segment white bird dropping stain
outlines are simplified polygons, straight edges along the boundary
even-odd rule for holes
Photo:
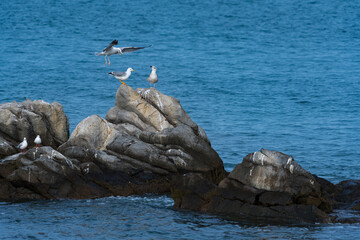
[[[255,161],[255,157],[256,153],[257,152],[253,153],[252,160],[254,163]]]
[[[35,161],[36,156],[36,152],[33,152],[34,159]]]
[[[286,165],[289,165],[292,161],[292,157],[289,157],[287,161]]]
[[[73,169],[74,169],[74,167],[72,163],[69,159],[65,158],[65,161],[68,166]],[[88,166],[89,166],[89,165],[88,164]]]
[[[264,155],[262,155],[261,158],[261,164],[264,165]]]
[[[163,105],[161,101],[160,97],[158,93],[155,94],[155,95],[158,101],[158,103],[157,104],[160,110],[163,111]]]
[[[250,170],[250,171],[249,175],[252,176],[253,168],[253,166]]]
[[[52,150],[51,158],[53,161],[53,157],[55,156],[55,150]]]
[[[310,180],[310,184],[313,185],[314,185],[314,181],[312,180]]]

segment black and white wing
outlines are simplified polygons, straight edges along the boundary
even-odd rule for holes
[[[132,52],[142,49],[147,48],[153,46],[151,45],[144,47],[122,47],[121,49],[122,53],[131,52]]]
[[[107,47],[103,49],[103,52],[105,52],[111,49],[113,46],[118,44],[118,41],[117,40],[113,40]]]

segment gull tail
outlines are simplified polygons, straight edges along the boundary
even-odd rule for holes
[[[96,57],[97,56],[99,56],[103,55],[103,52],[98,53],[100,52],[95,52]]]

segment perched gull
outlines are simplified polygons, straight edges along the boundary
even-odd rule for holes
[[[154,89],[155,87],[155,83],[159,82],[158,81],[158,77],[156,73],[157,69],[155,66],[149,66],[153,69],[152,70],[148,78],[147,79],[147,80],[150,84],[151,87],[151,84],[154,84]]]
[[[22,154],[27,147],[28,145],[26,138],[25,136],[23,140],[17,147],[18,148],[22,151],[21,152]]]
[[[117,79],[123,84],[126,85],[123,81],[127,80],[130,76],[131,75],[131,71],[136,72],[131,68],[129,68],[125,71],[127,72],[113,72],[107,73],[113,76]]]
[[[34,141],[36,148],[39,148],[41,143],[41,139],[39,135],[38,134]]]
[[[107,65],[107,61],[106,57],[108,57],[108,63],[110,66],[110,61],[109,56],[115,54],[117,54],[122,55],[123,53],[132,52],[137,50],[142,49],[153,46],[151,45],[144,47],[119,47],[121,48],[113,47],[118,44],[118,42],[117,40],[113,40],[107,47],[102,50],[102,52],[96,52],[95,55],[100,56],[105,56],[105,65]]]

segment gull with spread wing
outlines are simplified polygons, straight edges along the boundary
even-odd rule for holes
[[[122,55],[122,54],[135,51],[149,47],[153,46],[151,45],[144,47],[119,47],[121,48],[113,47],[118,44],[118,42],[117,40],[113,40],[107,47],[102,50],[102,52],[96,52],[95,55],[100,56],[105,56],[105,65],[107,65],[107,61],[106,56],[108,59],[108,63],[110,66],[110,61],[109,56],[115,54],[117,54]]]

